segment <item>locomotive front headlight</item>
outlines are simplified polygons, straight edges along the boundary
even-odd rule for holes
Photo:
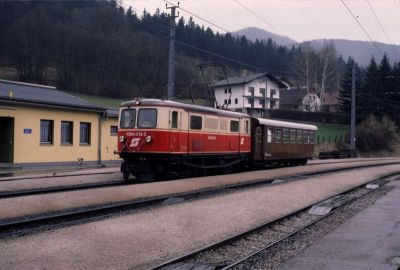
[[[147,144],[148,143],[151,143],[152,139],[152,137],[150,136],[146,136],[145,140]]]
[[[119,138],[119,140],[122,144],[125,140],[125,137],[121,135]]]

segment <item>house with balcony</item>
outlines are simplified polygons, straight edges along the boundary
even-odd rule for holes
[[[280,90],[288,87],[274,76],[267,73],[259,73],[257,74],[242,74],[241,76],[229,77],[227,79],[216,82],[214,86],[215,96],[216,102],[215,107],[223,107],[232,110],[249,114],[249,115],[257,117],[264,117],[268,116],[268,110],[279,108]]]

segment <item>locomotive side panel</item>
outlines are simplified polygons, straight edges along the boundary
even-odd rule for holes
[[[224,153],[233,154],[237,154],[241,152],[249,152],[250,143],[249,134],[242,134],[240,129],[241,125],[244,125],[239,118],[233,118],[213,115],[192,113],[189,114],[189,140],[188,144],[189,148],[189,153],[193,154],[200,153],[204,154],[208,153],[215,154],[220,154]]]

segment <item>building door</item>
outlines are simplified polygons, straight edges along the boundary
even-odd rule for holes
[[[0,162],[3,163],[13,163],[14,159],[14,146],[13,148],[14,142],[14,118],[8,117],[0,117]]]

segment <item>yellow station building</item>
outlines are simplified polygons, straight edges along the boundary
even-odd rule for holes
[[[99,107],[72,95],[58,90],[54,87],[10,81],[0,80],[0,164],[19,165],[23,167],[43,165],[81,165],[95,164],[100,165],[111,163],[118,164],[119,160],[118,156],[114,154],[117,146],[118,110]]]

